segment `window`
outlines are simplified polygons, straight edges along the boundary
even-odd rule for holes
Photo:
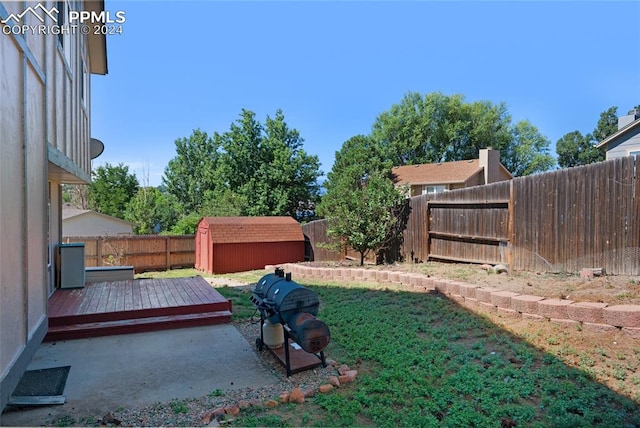
[[[59,44],[64,54],[67,64],[70,64],[71,52],[71,42],[69,25],[68,20],[69,12],[70,8],[68,0],[64,0],[56,2],[56,7],[58,11],[57,24],[60,30],[57,35]]]
[[[445,192],[449,190],[448,185],[426,185],[422,187],[422,194],[434,194],[441,193]]]
[[[640,150],[630,150],[629,152],[629,156],[636,156],[640,155]]]
[[[80,70],[82,77],[80,84],[80,93],[82,104],[85,108],[87,106],[87,102],[86,97],[87,99],[88,83],[89,75],[87,71],[85,61],[82,59],[80,59]]]

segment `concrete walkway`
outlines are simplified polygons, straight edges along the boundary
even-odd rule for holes
[[[71,369],[64,392],[67,402],[63,405],[8,412],[1,415],[0,424],[7,426],[28,426],[39,423],[45,418],[53,419],[57,414],[103,415],[120,407],[134,407],[180,399],[203,397],[217,389],[225,390],[249,387],[264,387],[275,383],[279,380],[263,366],[253,348],[233,325],[218,325],[152,332],[47,343],[42,343],[28,370],[70,365]]]

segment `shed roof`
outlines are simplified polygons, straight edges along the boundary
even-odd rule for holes
[[[414,185],[439,184],[452,183],[464,183],[470,178],[483,170],[479,163],[479,159],[469,160],[411,165],[400,166],[392,168],[392,173],[395,183],[399,185],[409,184]]]
[[[210,232],[212,243],[239,243],[262,242],[281,242],[304,241],[304,236],[301,226],[294,218],[288,217],[205,217],[200,221],[200,225],[208,225]]]

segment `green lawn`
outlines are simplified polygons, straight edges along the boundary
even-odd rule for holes
[[[588,373],[565,365],[558,357],[542,351],[478,315],[464,309],[441,296],[370,287],[364,285],[312,282],[307,284],[322,300],[319,316],[330,327],[332,336],[326,355],[359,370],[357,381],[325,395],[318,395],[301,405],[286,405],[271,409],[251,409],[242,412],[231,424],[238,426],[413,426],[478,427],[526,426],[547,427],[640,427],[640,403],[613,391],[598,382]],[[254,312],[249,300],[250,291],[224,286],[218,290],[233,301],[236,320],[247,318]],[[264,270],[247,274],[258,279]]]

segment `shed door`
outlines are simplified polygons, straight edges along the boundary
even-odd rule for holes
[[[207,272],[211,272],[211,267],[209,261],[208,263],[209,258],[208,243],[208,229],[199,229],[200,253],[199,268]]]

